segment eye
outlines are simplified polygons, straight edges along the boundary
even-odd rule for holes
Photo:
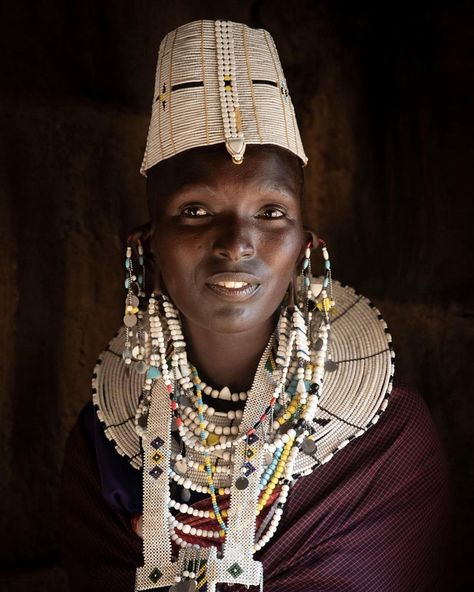
[[[191,205],[187,206],[181,210],[181,215],[192,218],[204,217],[208,215],[209,215],[206,209],[205,210],[202,206],[196,205]]]
[[[260,210],[256,217],[267,219],[277,219],[285,217],[286,213],[283,209],[275,206],[266,206]]]

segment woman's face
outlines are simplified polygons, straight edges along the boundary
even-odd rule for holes
[[[243,164],[234,165],[222,144],[183,153],[159,163],[149,176],[148,192],[154,211],[154,226],[150,244],[156,263],[156,280],[160,274],[160,286],[170,297],[182,314],[184,321],[218,333],[237,333],[253,329],[269,320],[281,303],[308,240],[303,230],[300,209],[301,175],[296,157],[286,151],[259,146],[248,146]]]

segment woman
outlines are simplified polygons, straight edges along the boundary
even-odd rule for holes
[[[126,254],[126,293],[124,325],[98,360],[93,379],[93,403],[84,409],[66,448],[63,485],[64,555],[72,590],[209,590],[264,585],[265,590],[384,590],[405,591],[446,589],[447,479],[443,456],[427,408],[416,394],[403,387],[392,388],[394,355],[390,335],[378,311],[363,297],[333,281],[326,244],[302,224],[300,207],[306,159],[277,51],[268,32],[225,21],[196,21],[167,34],[160,46],[152,113],[142,171],[146,177],[151,222],[130,236]],[[320,256],[325,273],[313,278],[310,257],[313,248]]]

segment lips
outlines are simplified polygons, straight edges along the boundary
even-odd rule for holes
[[[219,295],[240,300],[250,297],[259,289],[260,283],[256,277],[250,274],[239,272],[225,272],[216,274],[207,279],[206,285],[210,290]]]

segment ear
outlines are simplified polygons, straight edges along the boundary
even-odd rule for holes
[[[297,265],[298,269],[304,258],[306,249],[309,245],[311,250],[313,250],[317,248],[319,241],[318,237],[313,229],[307,226],[303,226],[304,236],[304,242],[301,249],[298,258]]]
[[[144,253],[146,276],[146,292],[151,294],[154,290],[155,293],[161,292],[163,284],[157,264],[156,258],[151,247],[151,240],[154,230],[154,224],[150,221],[142,225],[136,227],[129,235],[129,240],[139,240],[142,244]]]

